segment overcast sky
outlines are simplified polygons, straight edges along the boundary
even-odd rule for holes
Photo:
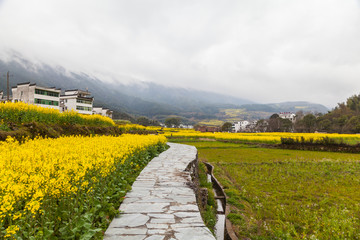
[[[123,82],[128,82],[132,79],[155,82],[168,85],[214,91],[264,103],[302,100],[321,103],[331,108],[352,95],[360,93],[360,0],[197,0],[22,0],[0,0],[0,48],[2,57],[10,49],[20,52],[24,56],[34,61],[41,61],[53,65],[60,65],[71,71],[83,72],[96,76],[105,81],[117,80]]]

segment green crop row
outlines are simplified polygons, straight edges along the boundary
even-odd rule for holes
[[[273,149],[231,143],[215,142],[189,142],[188,144],[198,146],[200,160],[207,161],[215,166],[215,175],[225,189],[231,209],[228,217],[233,224],[236,233],[240,239],[360,239],[360,175],[359,154]]]

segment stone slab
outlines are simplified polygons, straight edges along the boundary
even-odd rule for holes
[[[153,159],[142,171],[133,185],[132,190],[127,193],[124,200],[119,209],[121,212],[120,216],[114,219],[105,233],[104,239],[109,240],[181,240],[214,240],[215,238],[209,230],[205,226],[201,218],[196,201],[195,193],[191,187],[191,178],[190,173],[185,171],[188,165],[197,158],[197,151],[195,147],[186,145],[169,143],[170,148]]]

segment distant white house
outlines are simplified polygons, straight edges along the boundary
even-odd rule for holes
[[[0,102],[6,102],[7,100],[7,96],[6,94],[5,96],[3,91],[0,91]],[[10,96],[9,99],[10,102],[12,100],[12,96]]]
[[[249,121],[243,120],[245,121],[241,121],[233,123],[233,124],[232,128],[233,132],[237,132],[244,131],[246,128],[250,123]]]
[[[251,131],[253,131],[254,130],[256,126],[258,121],[256,120],[254,120],[252,121],[245,127]]]
[[[287,119],[291,121],[291,122],[295,122],[296,115],[295,113],[287,112],[281,112],[280,114],[279,112],[279,117],[283,119]]]
[[[181,124],[180,123],[179,128],[189,129],[193,129],[194,128],[193,125],[189,125]]]
[[[113,112],[114,111],[112,111],[107,108],[97,107],[93,107],[93,114],[97,114],[111,118],[112,118]]]
[[[64,94],[60,96],[60,103],[61,111],[69,111],[73,110],[81,114],[85,114],[92,115],[93,113],[93,102],[94,98],[92,97],[90,92],[76,89],[74,90],[66,90]]]
[[[59,104],[60,100],[60,96],[61,90],[54,87],[50,87],[52,88],[38,86],[35,84],[30,84],[30,82],[20,83],[15,87],[12,87],[12,102],[22,102],[30,104],[38,105],[38,106],[60,110]]]

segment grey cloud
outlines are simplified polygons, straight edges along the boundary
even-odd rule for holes
[[[0,0],[0,36],[2,49],[14,49],[32,60],[44,61],[53,65],[61,65],[72,71],[82,71],[99,77],[105,81],[119,81],[128,82],[134,79],[157,82],[163,84],[222,92],[260,102],[271,102],[293,100],[304,100],[322,103],[331,107],[360,90],[360,44],[360,1],[326,0],[307,0],[299,1],[277,0],[263,0],[241,1],[234,0],[216,1],[208,0],[188,1],[142,0],[124,1],[110,0],[98,1],[94,0],[60,1],[32,0]]]

